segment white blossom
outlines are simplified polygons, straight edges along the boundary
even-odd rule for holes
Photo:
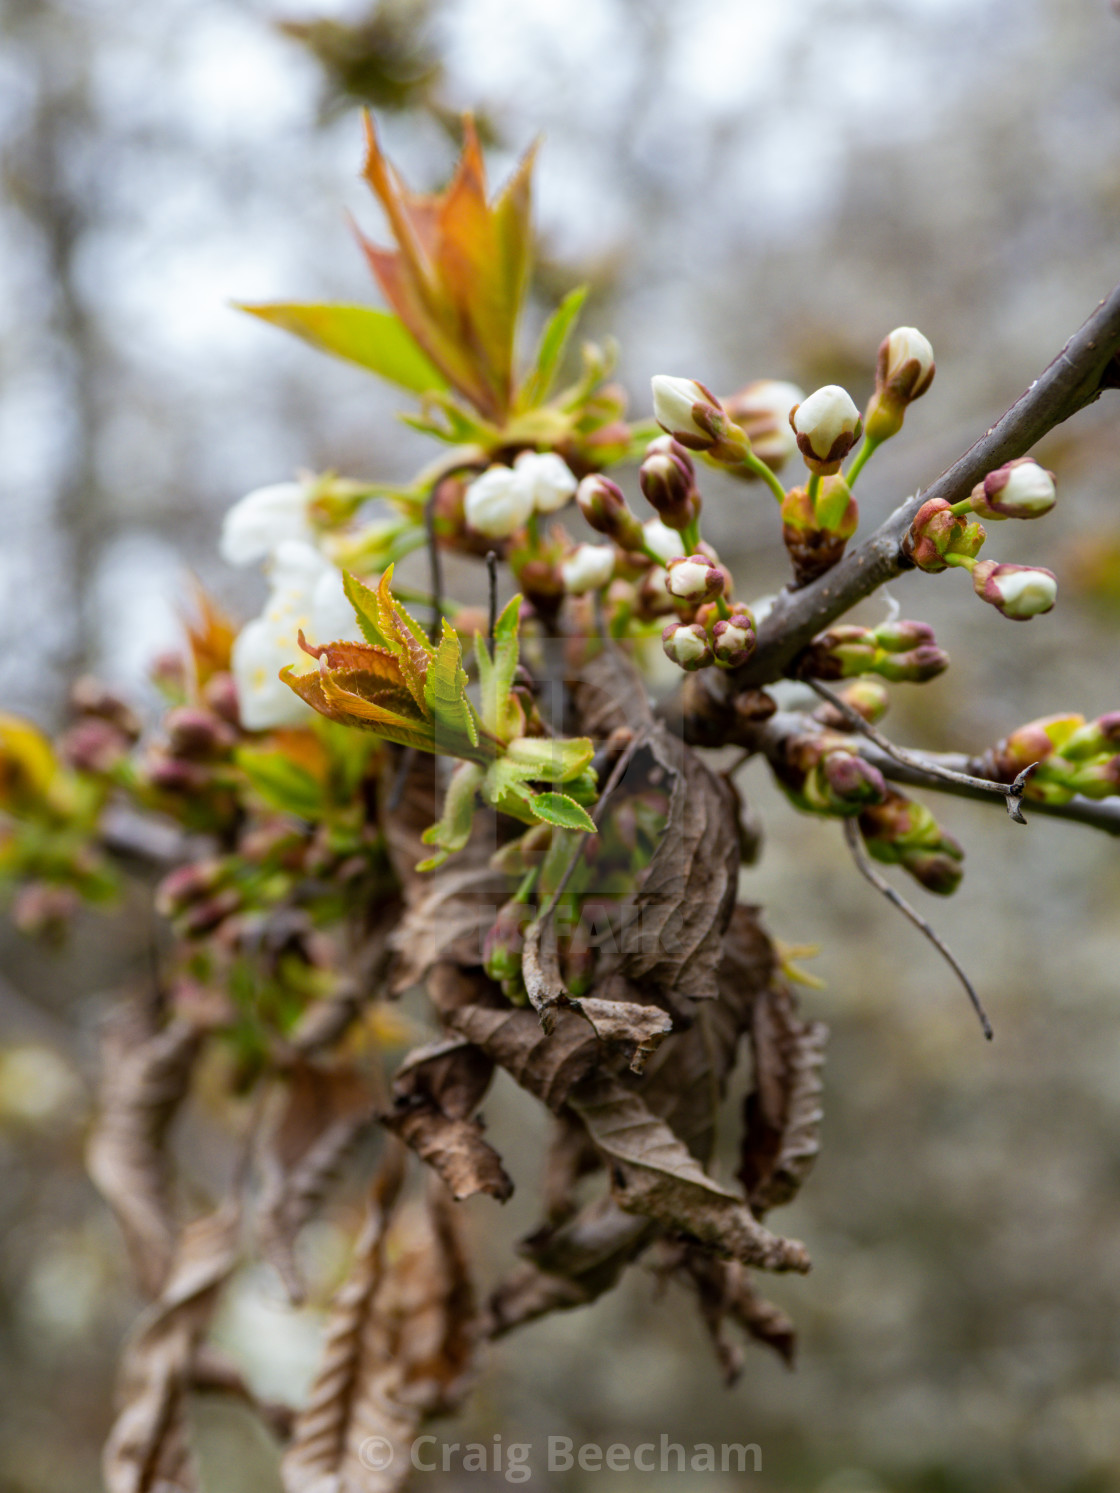
[[[930,342],[918,329],[911,327],[900,327],[893,330],[885,340],[885,352],[882,357],[883,371],[886,381],[894,378],[909,361],[916,361],[919,366],[918,375],[909,391],[908,398],[915,399],[925,392],[932,380],[934,372],[934,354]]]
[[[992,472],[972,492],[972,505],[975,512],[986,519],[1031,519],[1041,517],[1052,510],[1056,502],[1056,489],[1053,474],[1039,465],[1033,458],[1022,458],[1012,461]]]
[[[302,630],[308,642],[323,643],[342,639],[359,640],[361,635],[352,609],[344,596],[341,574],[310,544],[288,539],[275,548],[270,575],[270,593],[261,614],[242,629],[233,645],[232,670],[237,686],[241,721],[249,731],[304,723],[310,709],[278,676],[281,669],[290,664],[303,673],[315,667],[314,660],[299,647],[298,634]]]
[[[699,442],[704,446],[712,445],[712,434],[697,422],[692,411],[697,404],[711,406],[714,402],[711,393],[695,380],[665,375],[655,375],[651,381],[655,420],[670,434],[687,445]]]
[[[612,579],[615,563],[614,546],[583,543],[561,561],[560,569],[565,588],[569,594],[578,595],[603,588]]]
[[[680,532],[671,528],[658,518],[653,518],[642,524],[646,547],[661,558],[665,562],[684,554],[684,544]]]
[[[578,483],[576,478],[561,457],[551,452],[539,453],[525,450],[515,459],[514,469],[528,484],[536,512],[553,513],[563,508],[575,494]]]
[[[467,522],[476,532],[495,539],[505,538],[526,524],[534,509],[534,488],[525,475],[507,466],[493,465],[472,483],[465,494],[464,506]]]
[[[284,482],[256,489],[238,501],[225,515],[219,543],[220,554],[227,563],[240,567],[268,557],[285,541],[314,542],[314,533],[308,517],[308,504],[312,490],[309,484],[298,482]]]

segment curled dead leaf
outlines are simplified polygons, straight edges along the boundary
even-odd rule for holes
[[[821,1073],[827,1029],[822,1023],[800,1020],[792,992],[780,985],[769,988],[754,1004],[751,1033],[754,1068],[754,1084],[744,1100],[744,1131],[739,1174],[753,1209],[760,1214],[790,1201],[802,1184],[819,1150],[822,1088]]]

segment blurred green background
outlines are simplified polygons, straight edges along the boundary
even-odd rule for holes
[[[191,570],[243,617],[255,610],[254,583],[223,569],[214,549],[221,512],[245,491],[303,467],[406,476],[424,450],[394,419],[391,393],[230,311],[230,299],[374,299],[343,213],[380,227],[360,182],[359,101],[376,103],[389,149],[416,181],[437,185],[453,159],[456,110],[479,111],[498,176],[540,130],[538,311],[579,279],[593,284],[588,331],[621,337],[620,376],[643,414],[652,372],[685,373],[724,392],[755,376],[843,382],[863,401],[881,336],[899,322],[920,326],[937,351],[936,383],[860,484],[865,527],[942,469],[1019,394],[1117,278],[1120,193],[1120,18],[1104,0],[716,0],[701,8],[648,0],[458,0],[291,7],[269,0],[5,0],[0,10],[0,505],[0,703],[56,725],[70,677],[88,667],[147,702],[146,661],[175,640]],[[740,781],[767,824],[766,853],[742,884],[783,941],[822,945],[805,1009],[830,1024],[823,1153],[800,1200],[773,1221],[811,1246],[812,1276],[766,1283],[802,1331],[797,1372],[755,1349],[739,1386],[724,1391],[692,1304],[639,1270],[599,1306],[529,1327],[494,1349],[456,1439],[639,1441],[755,1441],[763,1448],[760,1475],[545,1474],[537,1454],[532,1487],[863,1493],[1104,1493],[1120,1483],[1120,847],[1101,834],[1043,820],[1019,830],[997,810],[942,799],[937,811],[969,851],[964,888],[950,903],[914,894],[975,976],[997,1027],[989,1048],[947,969],[850,869],[837,826],[796,817],[752,764]],[[0,931],[0,1486],[24,1493],[95,1489],[118,1345],[138,1307],[113,1223],[82,1174],[98,1018],[121,987],[144,978],[151,917],[140,895],[115,921],[88,914],[59,954]],[[929,687],[897,689],[888,727],[900,741],[977,751],[1034,714],[1120,707],[1120,430],[1109,398],[1052,436],[1036,454],[1058,474],[1060,507],[1044,525],[999,526],[989,547],[998,558],[1051,565],[1062,585],[1057,611],[1021,630],[974,601],[964,575],[910,576],[891,588],[904,613],[932,620],[955,665]],[[321,1312],[359,1196],[347,1191],[306,1242],[321,1298],[294,1314],[263,1270],[240,1280],[219,1328],[262,1392],[297,1397],[311,1372]],[[543,1117],[499,1083],[486,1116],[519,1190],[505,1210],[480,1197],[466,1206],[486,1282],[536,1220]],[[781,585],[785,561],[768,497],[708,479],[705,521],[748,599]],[[197,1405],[207,1493],[278,1489],[274,1452],[240,1411]],[[178,1141],[200,1184],[218,1131],[204,1107]],[[418,1475],[416,1487],[504,1487],[501,1475]]]

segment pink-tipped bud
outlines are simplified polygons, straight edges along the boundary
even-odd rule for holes
[[[1001,563],[991,561],[980,561],[973,569],[972,576],[974,589],[981,599],[994,606],[1005,616],[1012,620],[1025,620],[1049,612],[1055,604],[1057,592],[1057,578],[1049,569]]]
[[[859,412],[847,391],[836,385],[827,385],[817,390],[790,411],[789,420],[805,463],[814,474],[831,475],[839,471],[842,462],[862,432],[862,422]]]
[[[989,520],[1038,518],[1050,512],[1056,504],[1055,477],[1031,458],[1018,458],[990,473],[971,491],[970,500],[974,512]]]
[[[169,749],[174,757],[192,760],[212,760],[228,754],[236,743],[235,733],[228,724],[211,711],[189,706],[181,706],[170,711],[165,719]]]
[[[702,553],[671,559],[666,567],[668,591],[676,600],[694,605],[699,605],[721,595],[725,588],[725,575],[723,569],[715,565]]]
[[[94,677],[87,675],[79,678],[71,687],[70,702],[74,711],[81,715],[99,718],[112,724],[130,744],[139,738],[143,726],[136,713],[125,700]]]
[[[639,471],[639,483],[644,496],[667,526],[677,531],[685,529],[696,516],[695,487],[693,467],[684,448],[668,436],[650,445]]]
[[[921,506],[914,518],[902,544],[903,553],[918,568],[927,573],[938,573],[948,568],[950,557],[975,558],[986,538],[986,532],[981,524],[969,520],[952,512],[952,507],[945,499],[929,499]]]
[[[64,733],[58,742],[58,752],[63,761],[76,770],[96,775],[104,775],[111,772],[128,750],[130,741],[110,720],[89,715]]]
[[[240,728],[239,704],[236,683],[232,675],[225,672],[219,672],[212,675],[207,681],[202,692],[203,703],[226,723],[236,728]]]
[[[745,435],[729,418],[715,395],[705,386],[694,380],[657,374],[651,381],[655,417],[664,430],[683,446],[692,450],[705,451],[717,460],[738,462],[750,447]]]
[[[579,484],[576,493],[577,504],[590,527],[611,539],[625,551],[639,551],[643,542],[642,525],[629,507],[622,491],[612,480],[600,474],[586,476]]]
[[[713,654],[710,641],[703,627],[698,624],[672,623],[664,629],[662,635],[663,649],[667,656],[683,670],[690,672],[713,665]]]
[[[829,795],[837,806],[867,805],[881,803],[886,797],[888,792],[885,781],[879,769],[862,758],[846,751],[832,751],[822,759],[821,769],[828,786]]]
[[[753,620],[748,612],[736,611],[727,619],[717,620],[712,627],[713,651],[716,664],[726,668],[738,668],[747,662],[756,650],[757,640]]]

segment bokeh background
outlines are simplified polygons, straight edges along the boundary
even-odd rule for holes
[[[57,724],[70,678],[89,668],[148,702],[147,660],[177,638],[192,572],[243,617],[261,594],[215,556],[220,514],[247,489],[306,468],[406,477],[424,452],[383,387],[230,310],[231,299],[373,299],[345,214],[379,228],[360,180],[359,102],[376,104],[389,148],[416,181],[439,184],[454,157],[457,110],[478,111],[499,176],[540,131],[538,314],[573,282],[592,283],[588,332],[621,339],[620,376],[644,414],[651,372],[685,373],[725,391],[756,375],[845,383],[863,400],[880,336],[899,322],[919,325],[937,349],[937,382],[860,484],[866,525],[943,468],[1016,397],[1119,276],[1120,19],[1105,0],[570,0],[159,0],[4,0],[0,8],[0,704]],[[989,1048],[948,972],[848,866],[836,826],[797,818],[751,765],[741,783],[767,822],[766,854],[743,884],[787,943],[822,945],[805,1008],[831,1025],[823,1153],[806,1190],[780,1222],[812,1247],[814,1274],[772,1285],[802,1329],[797,1372],[754,1349],[738,1388],[724,1391],[691,1304],[639,1272],[599,1306],[527,1328],[493,1352],[458,1439],[756,1441],[764,1462],[747,1486],[792,1493],[1100,1493],[1120,1487],[1120,848],[1098,832],[1042,821],[1018,830],[996,809],[942,800],[940,815],[968,846],[966,883],[949,904],[915,893],[976,976],[998,1029]],[[0,1484],[19,1493],[95,1490],[116,1349],[137,1307],[113,1224],[82,1174],[97,1020],[116,989],[142,972],[148,917],[140,900],[114,922],[90,914],[58,955],[0,932]],[[964,576],[909,577],[892,588],[905,614],[932,619],[955,667],[930,687],[896,690],[893,734],[931,747],[979,749],[1033,714],[1120,706],[1120,434],[1113,395],[1049,438],[1037,455],[1059,475],[1060,509],[1044,524],[1000,527],[992,553],[1054,567],[1063,589],[1057,612],[1020,630],[974,600]],[[262,1391],[296,1398],[309,1378],[319,1308],[291,1313],[265,1273],[241,1280],[219,1329]],[[488,1279],[535,1220],[541,1121],[501,1085],[486,1112],[519,1190],[505,1210],[476,1198],[470,1220]],[[763,494],[710,484],[705,518],[748,598],[773,590],[785,576],[775,514]],[[273,1493],[274,1452],[237,1411],[197,1406],[208,1493]],[[600,1473],[551,1478],[538,1469],[530,1486],[730,1489],[744,1478]],[[327,1280],[343,1234],[326,1224],[308,1244]],[[501,1477],[431,1475],[416,1486],[486,1489]],[[207,1145],[204,1121],[182,1143]]]

